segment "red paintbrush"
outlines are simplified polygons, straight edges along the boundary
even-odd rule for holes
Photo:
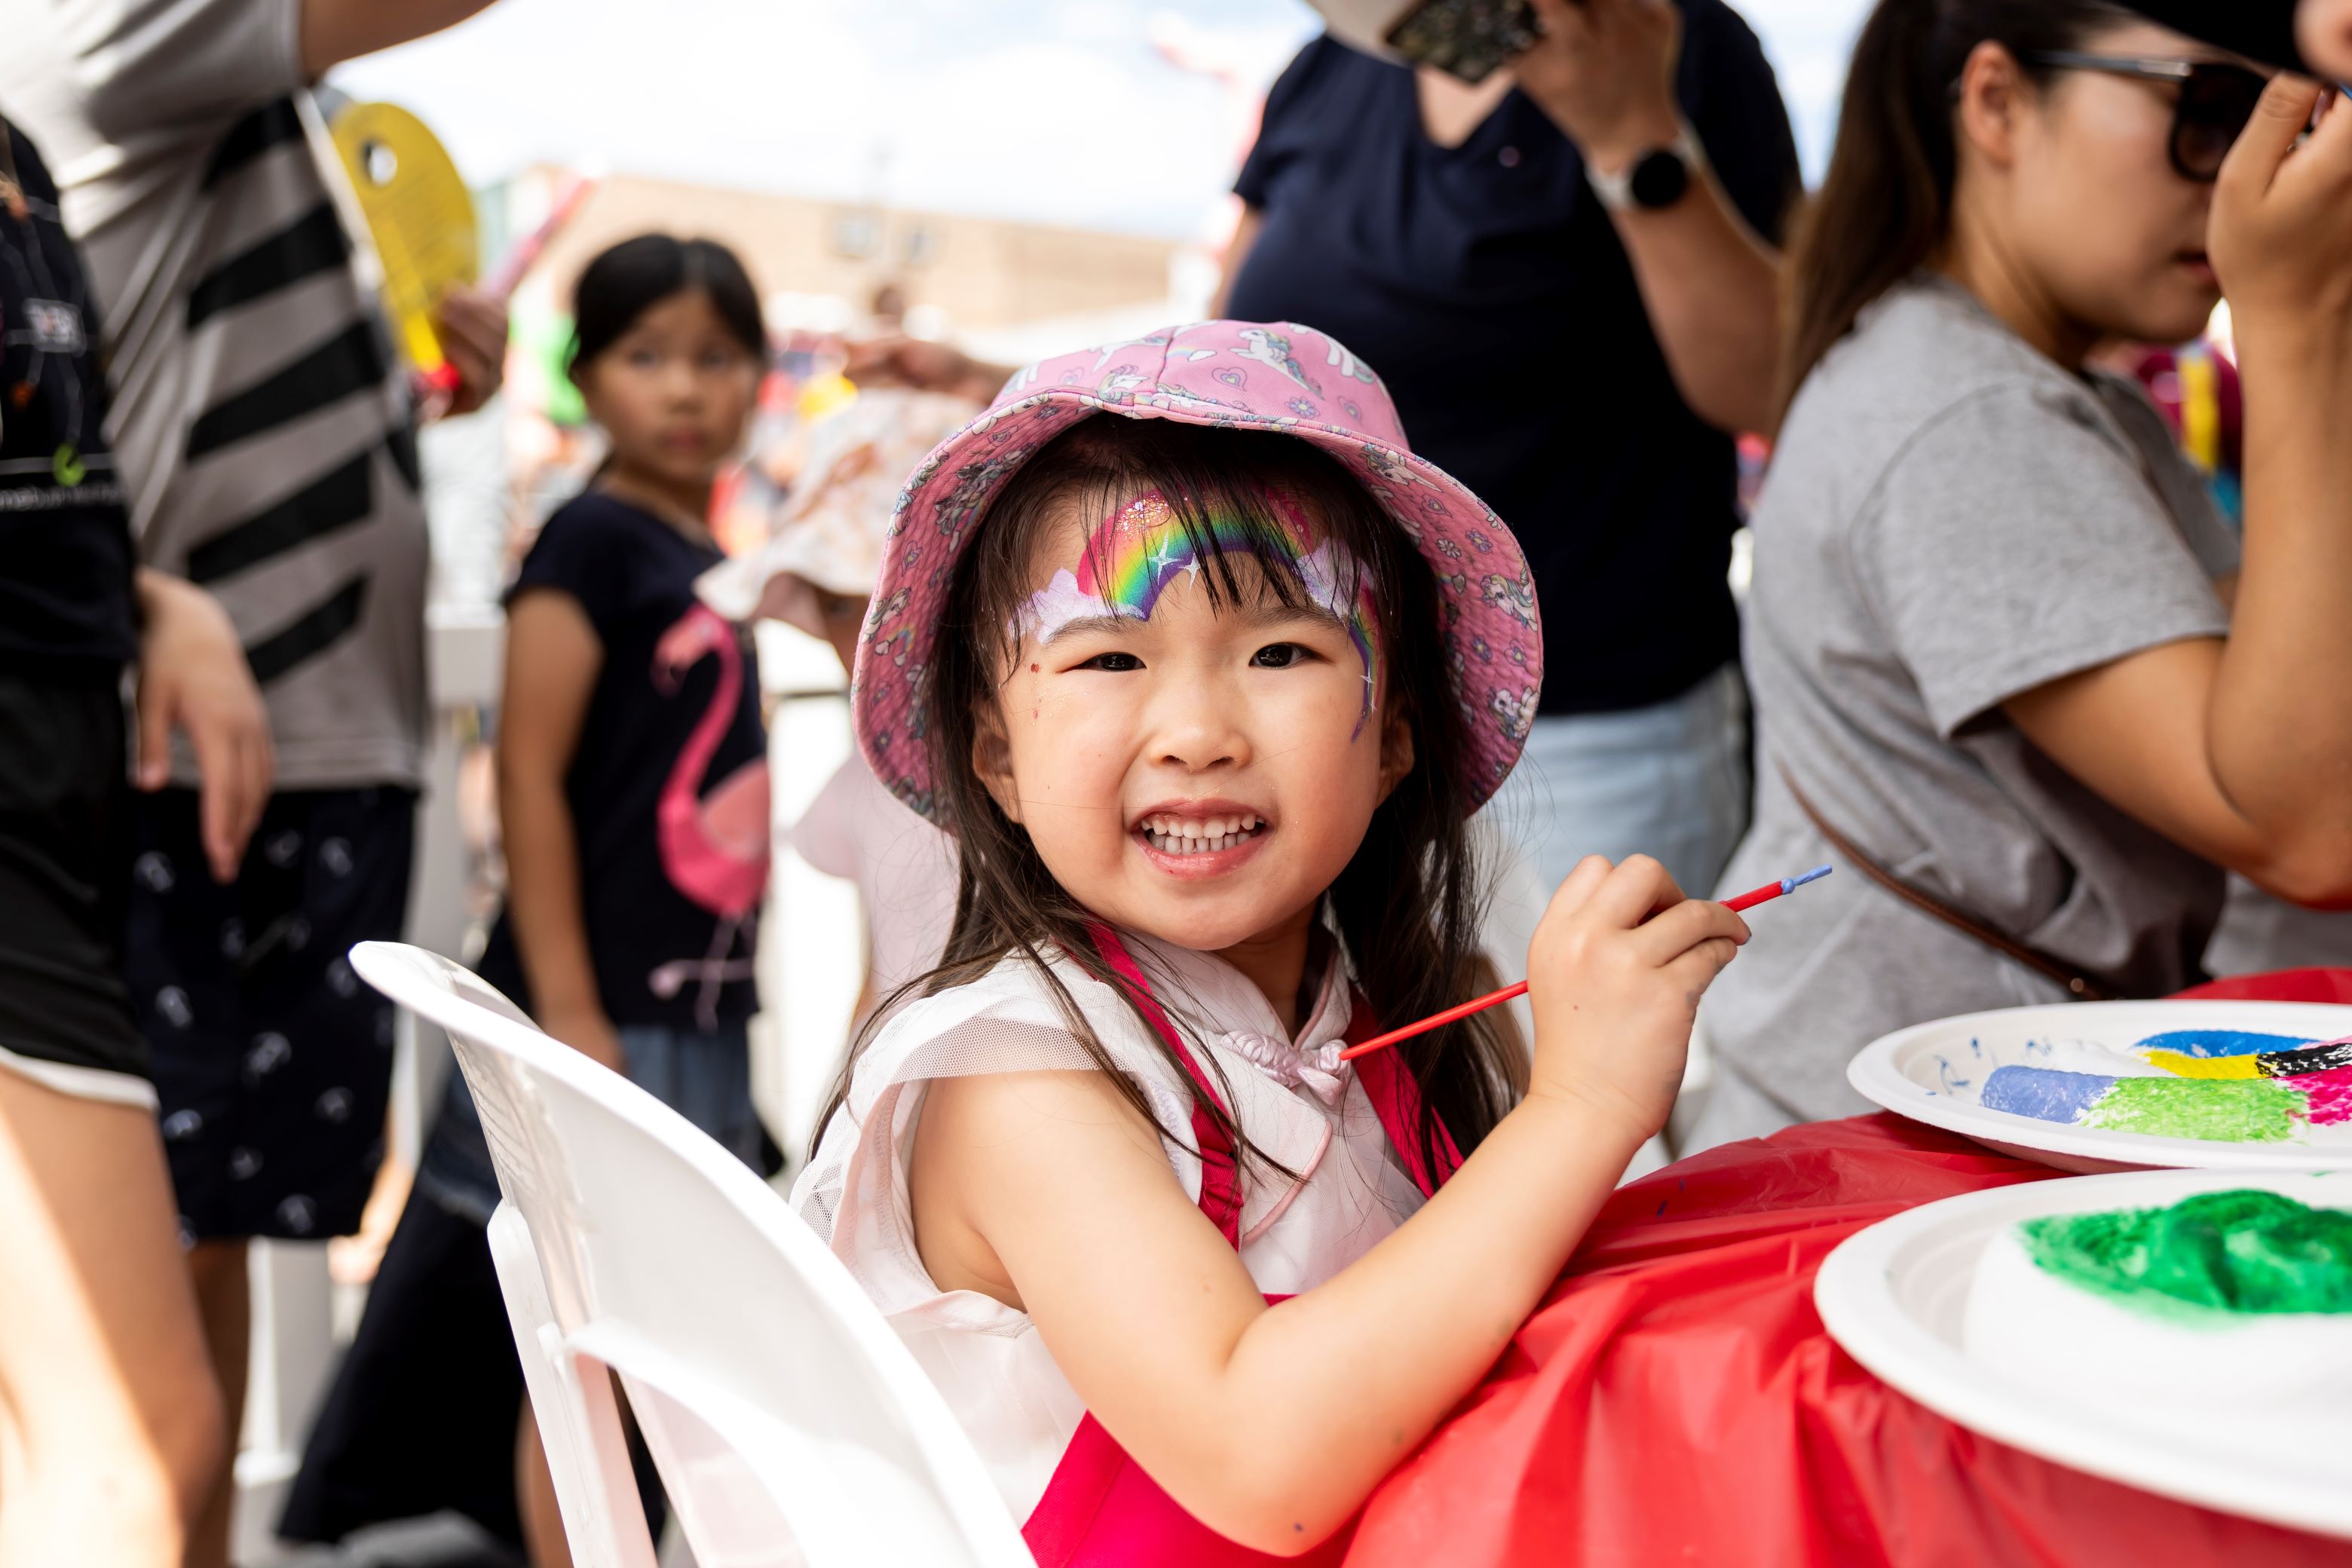
[[[1339,1052],[1339,1060],[1351,1059],[1414,1037],[1525,994],[1528,984],[1524,981],[1366,1040]],[[1830,875],[1832,868],[1825,865],[1722,901],[1734,911],[1742,911],[1794,891],[1798,888]]]

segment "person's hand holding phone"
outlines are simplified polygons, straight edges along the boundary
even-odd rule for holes
[[[1544,36],[1510,62],[1517,84],[1577,146],[1589,166],[1612,174],[1624,170],[1648,151],[1674,142],[1679,132],[1679,117],[1674,88],[1682,29],[1681,13],[1670,0],[1531,0]]]

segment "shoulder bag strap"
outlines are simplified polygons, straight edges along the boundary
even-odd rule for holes
[[[2044,952],[2011,939],[1996,929],[1898,877],[1869,857],[1824,818],[1797,784],[1785,765],[1780,765],[1780,777],[1804,815],[1835,853],[1890,894],[1999,953],[2062,985],[2076,999],[2100,1001],[2121,999],[2127,992],[2105,978],[2091,974]]]

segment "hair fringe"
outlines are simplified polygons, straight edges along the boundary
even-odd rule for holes
[[[680,293],[699,293],[707,299],[727,331],[756,358],[764,362],[768,346],[758,291],[740,258],[725,245],[705,237],[683,238],[656,231],[616,242],[592,258],[582,270],[572,290],[574,337],[567,370],[574,374],[627,332],[641,316],[663,300]]]

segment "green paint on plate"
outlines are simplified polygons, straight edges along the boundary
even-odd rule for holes
[[[2352,1211],[2313,1207],[2265,1189],[2202,1194],[2166,1207],[2055,1215],[2022,1222],[2017,1229],[2029,1256],[2044,1270],[2144,1312],[2173,1320],[2217,1324],[2245,1314],[2352,1312]]]
[[[2151,1135],[2230,1142],[2284,1142],[2294,1136],[2303,1127],[2308,1104],[2303,1093],[2284,1082],[2264,1079],[2224,1080],[2130,1077],[2118,1079],[2083,1120],[2086,1126]]]

